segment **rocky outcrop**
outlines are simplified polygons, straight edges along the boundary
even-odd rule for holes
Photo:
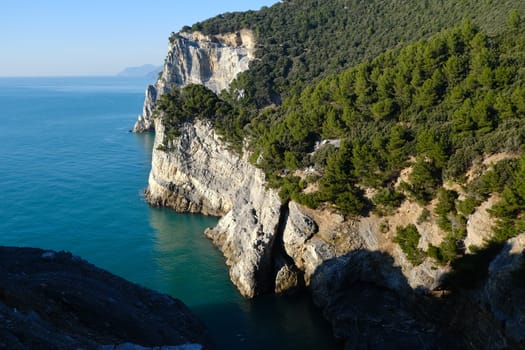
[[[326,318],[331,321],[336,339],[345,342],[345,349],[464,349],[465,345],[461,338],[452,339],[436,329],[425,317],[416,306],[420,301],[416,302],[416,298],[421,298],[413,293],[400,269],[394,265],[394,261],[390,255],[378,252],[372,252],[365,250],[358,250],[343,256],[326,261],[313,274],[311,284],[314,301],[323,311]]]
[[[68,253],[48,251],[31,248],[0,247],[0,349],[20,350],[31,349],[142,349],[156,349],[175,350],[212,348],[212,343],[204,326],[183,303],[168,296],[138,286],[98,268]]]
[[[168,52],[162,72],[157,82],[146,89],[144,108],[133,129],[134,132],[148,131],[154,129],[153,112],[157,99],[163,94],[175,87],[180,87],[190,84],[202,84],[217,93],[227,88],[237,75],[249,68],[249,64],[255,57],[255,42],[253,33],[248,30],[242,30],[238,32],[211,36],[206,36],[197,32],[172,34],[168,48]]]
[[[226,89],[237,74],[247,69],[254,56],[255,44],[253,33],[247,30],[214,36],[205,36],[197,32],[172,35],[163,71],[155,86],[148,86],[143,112],[135,126],[135,131],[156,130],[150,177],[146,197],[152,205],[170,207],[180,212],[200,213],[222,217],[218,225],[205,233],[222,251],[230,268],[230,277],[242,294],[248,297],[270,291],[284,292],[309,283],[313,272],[325,261],[356,249],[385,250],[384,238],[374,220],[346,221],[340,214],[311,211],[292,202],[283,208],[276,192],[266,188],[264,174],[244,158],[231,151],[220,139],[208,122],[198,120],[183,125],[177,138],[166,147],[159,147],[164,139],[164,127],[159,118],[153,118],[153,110],[159,97],[173,88],[191,84],[202,84],[216,92]],[[411,284],[429,288],[434,285],[439,274],[427,268],[423,271],[431,272],[431,279],[423,273],[412,273]],[[400,253],[402,264],[408,264]],[[323,221],[331,222],[326,226]]]
[[[525,300],[525,260],[524,256],[525,244],[525,232],[520,235],[511,239],[507,242],[498,256],[490,263],[488,271],[488,277],[483,288],[481,289],[479,297],[482,305],[487,305],[489,309],[494,316],[503,326],[505,335],[513,341],[521,344],[525,346],[525,304],[521,301]]]
[[[325,316],[332,324],[336,338],[345,343],[345,349],[401,349],[416,348],[439,349],[522,349],[525,345],[525,308],[521,302],[525,297],[525,233],[507,241],[499,253],[489,265],[487,278],[479,287],[466,289],[457,287],[447,293],[421,294],[409,284],[407,277],[391,255],[376,251],[356,250],[345,255],[324,261],[311,276],[311,289],[314,302],[322,309]]]
[[[471,247],[481,247],[493,236],[493,232],[492,228],[493,224],[493,219],[488,211],[493,205],[499,201],[499,196],[493,195],[480,205],[468,218],[466,227],[467,233],[464,244],[468,252]]]
[[[242,157],[231,151],[216,133],[209,121],[196,120],[181,127],[180,136],[171,141],[167,152],[165,147],[159,147],[164,139],[164,127],[160,119],[155,119],[156,132],[149,183],[146,195],[148,202],[157,206],[170,207],[180,212],[202,213],[222,217],[217,226],[208,230],[206,234],[222,251],[230,268],[230,278],[243,295],[249,297],[271,291],[284,292],[302,285],[309,285],[311,276],[323,262],[358,249],[387,252],[393,256],[413,287],[429,290],[437,287],[444,268],[435,265],[429,260],[418,266],[412,266],[402,253],[381,230],[380,219],[374,216],[346,221],[340,214],[326,210],[312,210],[292,202],[283,207],[276,192],[267,188],[263,172],[248,161],[246,154]],[[414,220],[418,215],[414,213]]]
[[[412,288],[430,291],[437,287],[447,268],[437,265],[431,259],[427,259],[417,266],[411,264],[397,245],[392,245],[392,232],[382,232],[381,223],[387,220],[376,216],[362,217],[346,220],[340,215],[326,210],[312,210],[291,201],[289,207],[289,214],[283,236],[284,246],[287,253],[293,260],[295,264],[304,274],[304,282],[308,285],[312,275],[320,265],[329,260],[357,250],[363,249],[389,254],[400,268],[408,283]],[[410,223],[410,218],[401,214],[396,214],[390,218],[396,223],[396,216],[404,216],[405,224]],[[422,234],[427,233],[423,230],[427,225],[420,225]],[[413,215],[415,224],[417,215]],[[391,231],[396,231],[394,226]]]
[[[230,278],[244,296],[250,297],[274,290],[281,292],[303,285],[309,285],[311,274],[325,261],[357,249],[382,250],[387,241],[374,220],[367,218],[347,222],[340,214],[310,210],[293,202],[284,207],[275,191],[266,188],[264,173],[248,161],[246,155],[242,157],[228,149],[215,132],[209,122],[200,120],[182,125],[180,137],[171,142],[168,152],[159,146],[164,138],[164,127],[160,120],[156,120],[156,132],[149,183],[146,195],[148,202],[157,206],[170,207],[180,212],[191,212],[222,216],[217,226],[208,230],[206,234],[223,253],[230,268]],[[429,289],[436,285],[441,270],[426,264],[415,268],[399,254],[400,262],[411,267],[406,269],[412,285]]]
[[[149,183],[145,198],[153,205],[170,207],[178,211],[220,216],[220,222],[205,233],[223,253],[230,270],[230,278],[244,296],[251,297],[268,292],[286,292],[305,285],[309,286],[316,301],[333,324],[337,337],[346,341],[348,348],[464,348],[469,341],[463,338],[457,343],[444,333],[455,332],[449,324],[461,327],[456,310],[476,311],[471,313],[477,329],[494,332],[489,345],[498,348],[507,342],[500,329],[490,329],[494,318],[511,324],[508,331],[521,341],[514,328],[521,327],[519,318],[502,306],[501,318],[494,317],[490,310],[480,307],[472,298],[448,302],[447,308],[451,310],[435,321],[426,312],[433,310],[434,302],[424,301],[440,284],[449,269],[428,258],[416,267],[411,263],[397,244],[393,243],[397,226],[416,225],[421,236],[418,247],[425,251],[430,244],[438,246],[446,236],[430,213],[425,220],[419,220],[424,210],[433,211],[434,202],[424,207],[414,201],[407,200],[397,209],[384,218],[373,214],[367,217],[346,218],[327,206],[320,210],[313,210],[292,202],[283,206],[275,190],[267,189],[264,174],[248,161],[247,154],[241,155],[231,151],[215,132],[209,121],[196,120],[181,126],[180,135],[161,147],[165,130],[159,118],[151,119],[152,108],[160,95],[175,86],[197,83],[206,85],[215,91],[225,88],[237,73],[248,67],[244,57],[249,61],[254,42],[241,34],[209,38],[199,35],[174,37],[162,76],[155,86],[148,89],[143,118],[144,123],[153,123],[156,132]],[[479,230],[489,218],[485,209],[491,206],[489,202],[469,218],[468,239],[475,240]],[[482,344],[482,332],[468,330],[472,344]],[[236,61],[225,52],[233,48],[245,52],[236,56],[241,61]],[[224,57],[236,67],[226,72],[220,57]],[[488,287],[491,294],[504,293]],[[404,172],[399,179],[409,176]]]

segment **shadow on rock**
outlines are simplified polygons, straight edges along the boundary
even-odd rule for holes
[[[183,303],[168,296],[144,288],[104,271],[69,253],[48,251],[30,248],[20,248],[0,247],[0,349],[69,349],[80,348],[91,349],[98,348],[102,345],[130,343],[149,347],[166,345],[201,344],[206,348],[211,347],[211,341],[205,328]]]
[[[483,287],[475,292],[463,290],[447,295],[429,295],[412,289],[403,274],[390,255],[375,251],[357,250],[340,257],[329,260],[319,266],[312,277],[311,289],[314,302],[322,309],[325,316],[332,324],[335,337],[345,343],[345,349],[492,349],[520,348],[519,338],[510,339],[505,335],[504,322],[488,310],[495,307],[488,301],[495,295],[504,295],[513,284],[507,282],[516,274],[510,274],[502,280],[491,281],[491,276],[502,276],[501,272],[489,272],[489,276]],[[519,299],[517,294],[512,296],[512,300],[507,300],[508,306],[521,303],[523,298]],[[518,327],[522,333],[525,328],[515,322],[513,326],[513,332]],[[492,267],[501,255],[498,255],[491,265]],[[500,289],[496,292],[490,292],[491,288]],[[519,320],[516,314],[512,314],[514,320]],[[509,266],[504,263],[499,265]]]

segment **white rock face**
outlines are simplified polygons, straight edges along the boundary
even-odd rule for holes
[[[472,246],[482,247],[488,239],[490,239],[493,235],[492,227],[494,220],[488,212],[487,209],[489,209],[500,199],[495,196],[491,196],[488,200],[482,203],[468,219],[467,224],[467,235],[464,241],[465,246],[469,252],[470,251],[469,247]]]
[[[159,79],[154,85],[150,85],[146,90],[143,112],[139,117],[133,129],[134,133],[152,130],[154,126],[152,115],[156,102],[161,95],[169,91],[174,87],[181,87],[190,84],[202,84],[217,93],[227,88],[237,75],[249,68],[249,64],[255,57],[255,42],[253,33],[248,30],[242,30],[238,32],[213,36],[205,36],[197,32],[193,33],[182,33],[173,36],[168,47],[168,51],[163,70]]]
[[[173,150],[168,153],[157,149],[164,139],[164,127],[158,118],[155,122],[156,133],[154,142],[151,168],[147,193],[147,199],[152,205],[170,207],[180,212],[203,213],[207,215],[222,216],[232,209],[232,193],[240,183],[244,181],[244,173],[232,171],[241,167],[242,160],[236,155],[228,151],[221,143],[210,125],[198,121],[194,124],[187,124],[183,126],[180,136],[172,146]]]
[[[165,152],[157,149],[164,136],[164,128],[160,121],[155,119],[156,132],[151,170],[146,197],[151,204],[171,207],[180,212],[200,212],[205,214],[222,216],[217,226],[206,233],[222,251],[230,268],[230,277],[243,295],[250,297],[267,291],[272,285],[273,273],[272,250],[279,223],[281,203],[276,191],[265,189],[264,174],[245,159],[229,151],[219,139],[211,125],[207,122],[197,121],[193,124],[186,124],[182,127],[181,134],[173,143],[173,151]]]
[[[304,213],[296,203],[290,201],[288,219],[283,234],[283,240],[285,251],[293,260],[298,269],[304,272],[304,278],[307,285],[309,284],[311,276],[315,272],[316,268],[326,260],[336,257],[336,248],[317,236],[313,236],[318,232],[318,227],[314,220]]]

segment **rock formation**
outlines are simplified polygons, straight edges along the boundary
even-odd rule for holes
[[[202,84],[217,93],[228,87],[238,74],[248,69],[250,61],[255,58],[255,42],[253,33],[248,30],[242,30],[238,32],[213,36],[206,36],[197,32],[172,34],[168,48],[168,52],[162,72],[156,83],[147,87],[143,111],[134,126],[133,132],[142,132],[152,130],[154,126],[152,115],[157,99],[163,94],[169,91],[174,87],[180,87],[190,84]]]
[[[155,119],[156,132],[149,183],[145,196],[152,205],[170,207],[180,212],[191,212],[222,216],[217,226],[205,232],[222,251],[230,268],[230,277],[243,295],[249,297],[274,290],[284,291],[302,284],[309,284],[311,275],[324,261],[340,256],[357,249],[378,250],[390,253],[402,268],[411,286],[430,289],[436,286],[444,270],[428,261],[416,267],[412,266],[401,253],[392,247],[391,238],[382,233],[378,224],[380,220],[377,216],[347,221],[341,215],[325,210],[311,210],[293,202],[283,206],[275,190],[267,189],[263,172],[248,161],[246,154],[242,157],[228,149],[215,132],[209,122],[200,120],[182,125],[180,136],[173,141],[168,152],[158,147],[164,138],[164,127],[159,119]]]
[[[175,350],[212,348],[212,343],[205,328],[183,303],[168,296],[138,286],[98,268],[68,253],[29,248],[0,247],[0,349],[18,350],[41,349],[139,349],[143,350],[148,348]]]
[[[338,258],[329,260],[317,269],[312,278],[312,290],[314,301],[323,311],[326,318],[332,322],[335,337],[345,342],[345,349],[437,349],[444,348],[459,349],[464,348],[460,338],[454,346],[450,347],[449,337],[445,337],[434,328],[414,305],[415,298],[399,267],[394,266],[393,258],[387,254],[362,250],[358,250]]]
[[[525,260],[524,256],[525,244],[525,233],[507,241],[502,250],[490,264],[488,271],[488,277],[483,287],[479,293],[479,298],[481,305],[486,305],[493,315],[495,319],[503,325],[503,329],[506,336],[513,341],[517,343],[525,344],[525,304],[521,302],[525,297]]]
[[[156,135],[154,145],[152,165],[146,197],[149,202],[155,205],[167,206],[181,212],[199,212],[223,217],[217,226],[206,233],[223,252],[230,267],[230,276],[243,295],[250,297],[270,289],[272,282],[268,280],[272,266],[272,248],[279,222],[281,202],[276,192],[265,189],[264,174],[245,159],[230,151],[220,140],[209,123],[200,121],[182,126],[181,136],[177,138],[172,146],[174,151],[166,152],[156,148],[163,139],[164,127],[157,118],[155,124]]]

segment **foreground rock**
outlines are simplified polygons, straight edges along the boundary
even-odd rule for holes
[[[48,251],[31,248],[0,247],[0,349],[122,349],[147,349],[153,347],[164,349],[209,349],[212,345],[206,329],[181,301],[144,288],[104,271],[69,253]]]

